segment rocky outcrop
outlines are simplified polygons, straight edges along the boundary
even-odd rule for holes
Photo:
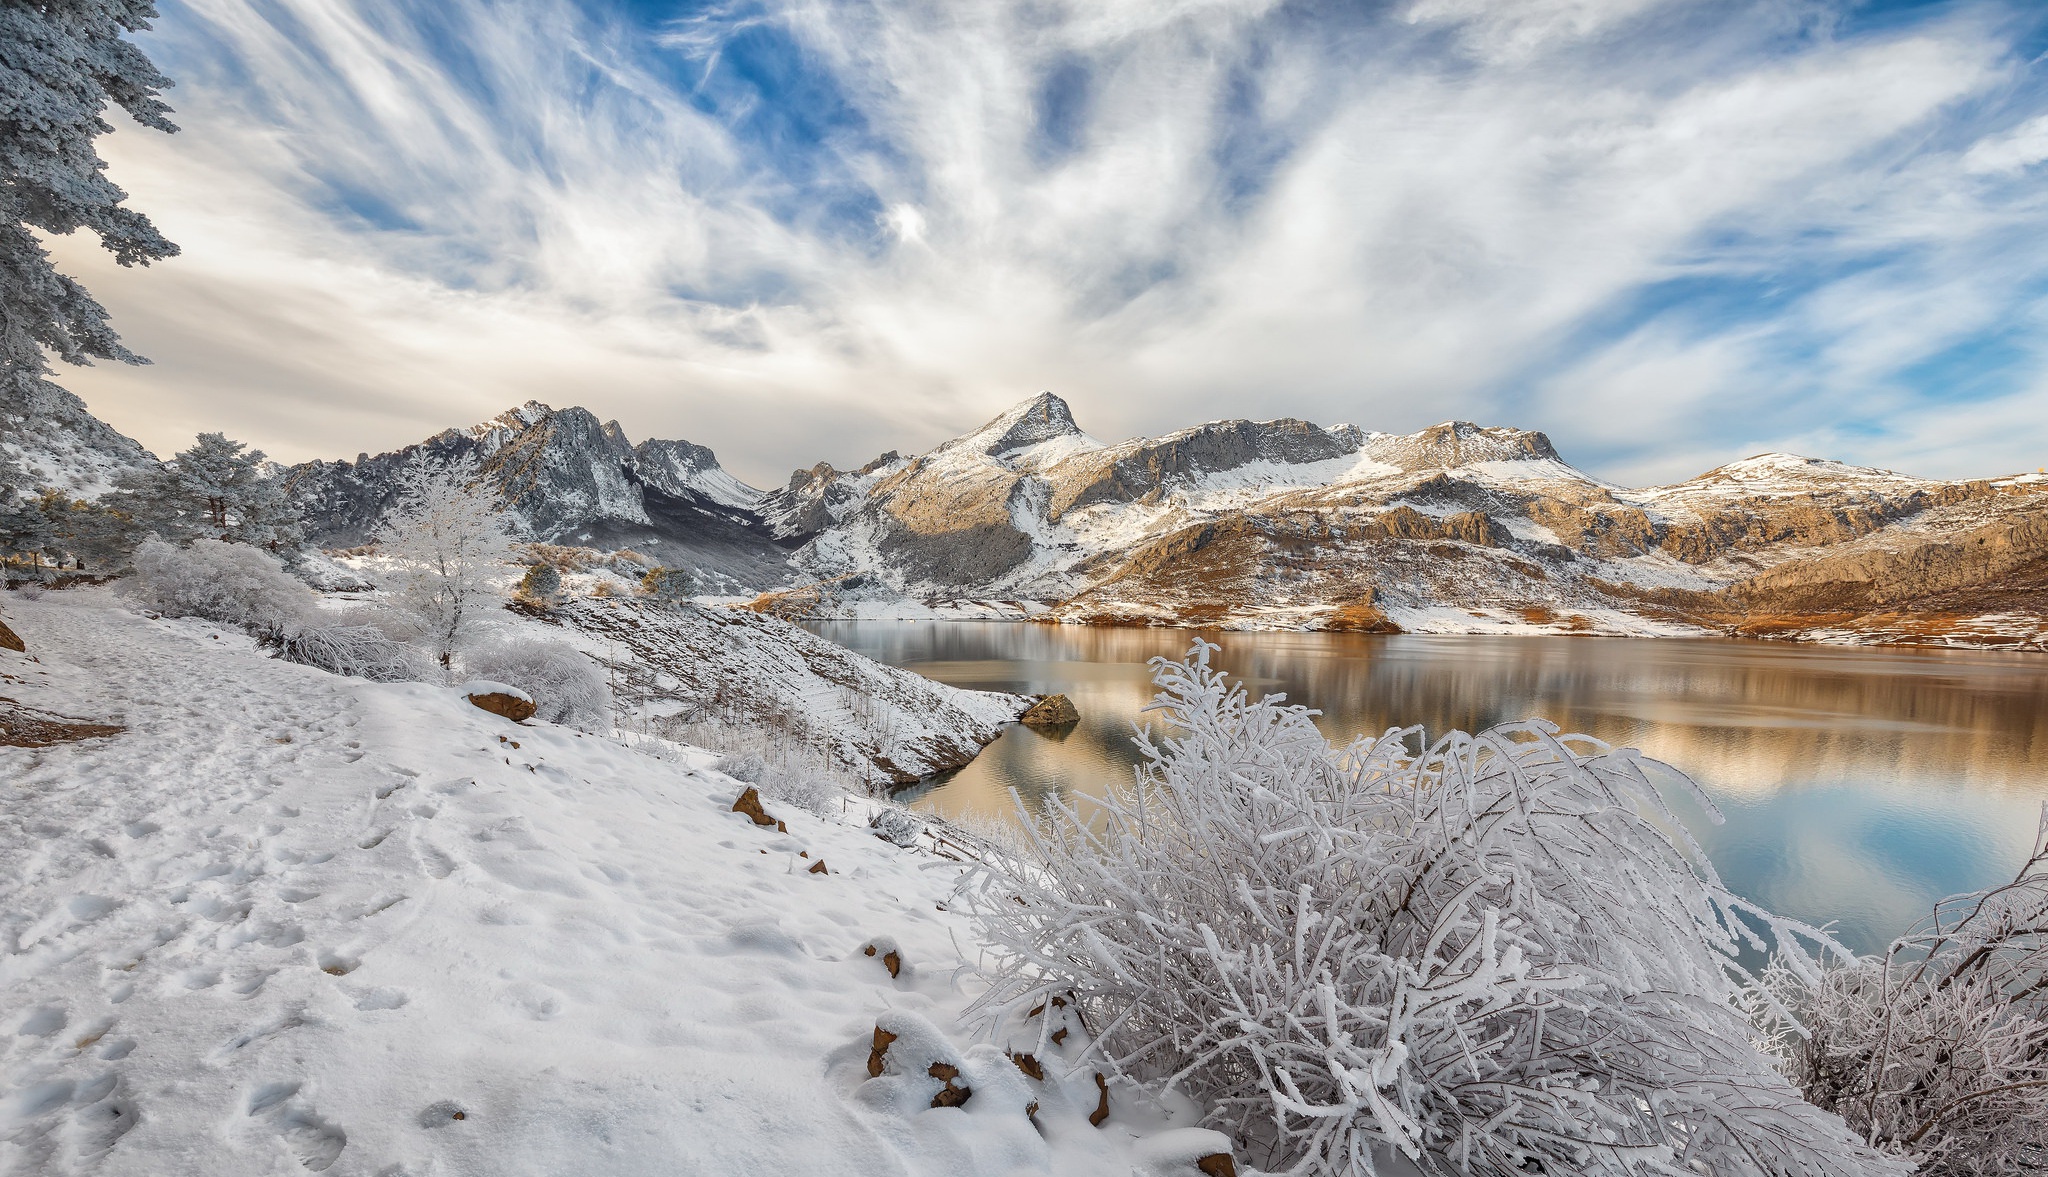
[[[1070,699],[1065,694],[1054,694],[1041,699],[1020,717],[1019,722],[1024,726],[1054,728],[1077,723],[1081,717]]]
[[[22,653],[26,653],[26,645],[22,638],[6,624],[5,619],[0,619],[0,648]]]
[[[472,706],[519,724],[533,717],[536,711],[535,701],[523,692],[495,683],[477,683],[465,687],[462,694]]]
[[[1471,422],[1455,421],[1433,426],[1412,435],[1374,434],[1363,447],[1369,457],[1407,472],[1455,468],[1483,462],[1534,461],[1559,461],[1558,455],[1545,433],[1506,428],[1482,427]]]
[[[1175,485],[1190,485],[1202,476],[1233,472],[1255,463],[1304,464],[1340,459],[1357,451],[1361,439],[1356,429],[1325,430],[1308,422],[1286,419],[1266,422],[1232,421],[1211,423],[1164,437],[1085,453],[1060,464],[1048,505],[1051,518],[1099,503],[1132,503],[1144,501]]]

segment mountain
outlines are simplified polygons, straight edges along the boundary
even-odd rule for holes
[[[802,544],[793,562],[813,583],[796,595],[764,598],[761,608],[873,616],[895,601],[1010,600],[1068,622],[1438,632],[1505,631],[1661,634],[1735,633],[1815,639],[2040,644],[2048,634],[2048,477],[1944,482],[1792,455],[1762,454],[1669,486],[1629,489],[1585,475],[1564,461],[1544,433],[1451,421],[1403,436],[1290,420],[1213,422],[1161,437],[1106,444],[1080,429],[1065,402],[1048,393],[1024,402],[977,430],[911,459],[892,454],[850,474],[818,466],[762,500],[761,510],[773,534]]]
[[[788,580],[786,553],[757,510],[763,495],[723,470],[712,451],[686,441],[629,441],[617,422],[602,423],[584,408],[557,409],[532,401],[469,429],[451,429],[397,451],[345,461],[316,461],[289,468],[288,489],[306,513],[309,538],[325,547],[350,546],[366,543],[396,498],[399,474],[415,461],[446,462],[473,453],[536,541],[611,549],[632,548],[663,562],[698,568],[715,588],[759,590]]]

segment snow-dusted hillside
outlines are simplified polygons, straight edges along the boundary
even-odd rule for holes
[[[28,489],[47,487],[61,490],[71,497],[92,500],[105,493],[123,471],[156,465],[156,459],[139,444],[94,416],[77,396],[49,382],[40,383],[33,403],[0,402],[0,451],[18,462]]]
[[[1030,1079],[993,1045],[969,1046],[953,1025],[973,989],[957,966],[977,949],[973,928],[945,908],[957,864],[871,836],[860,803],[832,820],[770,803],[786,834],[729,811],[738,785],[686,757],[657,759],[605,738],[494,717],[438,686],[369,684],[266,658],[240,634],[135,615],[104,590],[74,590],[5,604],[34,659],[0,649],[0,691],[16,704],[123,725],[119,735],[36,748],[0,747],[0,1011],[0,1174],[492,1175],[829,1173],[958,1177],[1040,1174],[1128,1176],[1144,1157],[1183,1158],[1142,1171],[1194,1175],[1185,1133],[1134,1141],[1168,1122],[1120,1086],[1099,1129],[1092,1071],[1065,1074],[1075,1039],[1042,1055],[1046,1079]],[[964,1107],[932,1107],[940,1086],[913,1047],[950,1061],[975,1093]],[[880,1019],[906,1033],[875,1079],[866,1064]]]
[[[728,726],[765,728],[782,738],[821,752],[837,769],[874,784],[910,784],[965,764],[1029,707],[1033,700],[1009,694],[961,690],[869,659],[779,619],[747,611],[689,605],[672,606],[614,597],[576,599],[547,614],[580,636],[584,648],[613,667],[618,702],[658,731],[699,718]]]

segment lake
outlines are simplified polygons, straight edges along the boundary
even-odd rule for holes
[[[1336,741],[1418,723],[1434,734],[1538,716],[1674,765],[1699,781],[1726,818],[1718,827],[1693,808],[1692,830],[1732,889],[1782,914],[1826,924],[1859,951],[1878,950],[1943,896],[2003,881],[2027,855],[2048,786],[2048,656],[2021,653],[1810,646],[1719,640],[1204,632],[1223,649],[1213,660],[1254,690],[1320,709],[1322,730]],[[1064,736],[1013,727],[965,768],[904,795],[917,807],[953,817],[1013,819],[1012,789],[1029,808],[1060,792],[1100,793],[1111,781],[1127,781],[1137,759],[1129,733],[1152,694],[1146,659],[1183,654],[1193,632],[965,622],[814,622],[809,628],[866,655],[962,688],[1069,694],[1083,718]]]

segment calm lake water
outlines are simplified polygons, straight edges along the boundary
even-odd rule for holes
[[[1733,889],[1783,914],[1834,926],[1850,946],[1873,951],[1922,915],[1936,898],[2006,879],[2027,854],[2048,788],[2048,656],[2013,653],[1812,647],[1753,642],[1476,636],[1379,636],[1303,633],[1204,633],[1223,647],[1215,662],[1254,690],[1320,709],[1323,731],[1337,741],[1417,723],[1433,734],[1538,716],[1669,763],[1697,779],[1724,814],[1718,827],[1693,810],[1692,830]],[[871,657],[959,687],[1070,695],[1083,719],[1063,737],[1013,727],[968,767],[917,790],[914,805],[950,816],[1013,817],[1012,789],[1031,807],[1058,792],[1100,793],[1108,782],[1128,780],[1136,759],[1129,733],[1152,694],[1146,659],[1183,654],[1193,633],[1171,630],[1105,629],[1001,623],[818,622],[813,630]]]

